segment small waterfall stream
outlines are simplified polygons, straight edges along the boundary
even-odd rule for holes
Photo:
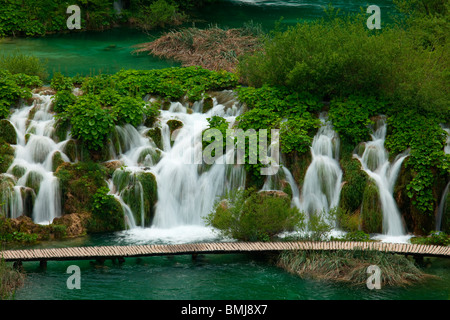
[[[69,161],[68,157],[62,151],[66,141],[59,142],[55,142],[52,137],[53,133],[54,118],[51,109],[52,96],[48,95],[33,94],[33,98],[34,102],[32,106],[23,105],[14,112],[10,117],[10,121],[16,129],[17,137],[17,144],[12,146],[15,148],[15,158],[7,172],[11,174],[18,171],[22,171],[21,177],[17,179],[15,186],[16,194],[14,198],[15,208],[9,215],[13,218],[22,215],[24,206],[19,204],[25,200],[21,195],[23,190],[31,188],[36,197],[33,208],[32,215],[33,221],[40,224],[48,224],[52,222],[54,218],[61,216],[61,208],[60,189],[58,180],[53,174],[52,168],[54,155],[59,152],[63,161]]]
[[[447,203],[447,196],[450,190],[450,181],[449,181],[446,186],[442,194],[441,199],[439,203],[438,210],[436,218],[436,229],[437,231],[441,231],[442,225],[442,221],[443,215],[446,209],[450,204],[450,203]],[[448,128],[444,128],[447,134],[446,144],[444,148],[445,155],[446,154],[450,154],[450,129]]]
[[[328,216],[329,211],[338,205],[340,196],[342,176],[342,171],[339,164],[339,153],[340,143],[337,134],[334,130],[330,121],[327,120],[325,115],[321,113],[320,118],[322,125],[315,136],[311,147],[312,161],[306,172],[301,192],[300,203],[300,210],[310,215],[317,214],[323,214],[323,217],[327,222],[332,224]]]
[[[366,143],[362,156],[354,155],[361,163],[364,171],[368,174],[370,178],[374,180],[378,188],[383,216],[383,234],[390,236],[400,236],[405,235],[405,230],[402,221],[401,216],[396,203],[392,195],[396,180],[403,161],[407,156],[407,154],[399,154],[391,164],[389,161],[389,157],[384,145],[387,127],[385,118],[383,117],[378,120],[376,131],[372,135],[372,141]]]

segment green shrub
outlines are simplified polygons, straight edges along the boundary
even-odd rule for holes
[[[31,92],[29,88],[25,87],[21,87],[18,81],[17,75],[13,75],[8,71],[4,70],[0,70],[0,119],[8,118],[10,111],[10,107],[15,107],[19,100],[20,99],[26,99],[31,97]]]
[[[437,231],[432,231],[428,237],[414,237],[410,239],[410,242],[414,244],[435,245],[445,246],[449,246],[450,244],[450,236],[443,232]]]
[[[55,74],[54,72],[51,82],[51,88],[52,88],[57,91],[71,91],[73,86],[72,78],[64,76],[60,72],[56,72]]]
[[[64,116],[69,119],[72,126],[72,133],[74,138],[81,139],[88,149],[95,150],[99,150],[103,148],[106,139],[114,126],[115,116],[107,110],[103,109],[98,96],[91,95],[87,94],[78,98],[75,104],[69,107]]]
[[[77,97],[70,91],[72,90],[60,90],[54,95],[53,100],[54,100],[53,107],[53,111],[59,113],[67,111],[67,108],[71,105],[75,104]]]
[[[93,195],[92,209],[92,217],[89,219],[87,228],[89,232],[108,232],[122,230],[125,228],[123,212],[122,208],[120,204],[113,195],[109,195],[109,189],[106,187],[102,187],[96,190],[98,191]]]
[[[130,124],[136,127],[142,123],[144,114],[144,108],[145,104],[142,99],[138,99],[131,97],[121,97],[117,103],[113,108],[113,109],[117,115],[117,124]]]
[[[284,231],[293,231],[294,229],[302,227],[303,217],[301,213],[295,208],[291,208],[290,202],[289,198],[276,195],[269,195],[248,190],[247,191],[239,190],[229,195],[227,199],[218,203],[206,219],[208,225],[218,229],[223,235],[232,237],[239,240],[248,241],[268,241],[274,238],[278,234]]]

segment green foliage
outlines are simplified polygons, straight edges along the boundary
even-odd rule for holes
[[[294,113],[289,117],[287,121],[282,123],[280,132],[281,142],[281,151],[284,153],[289,153],[293,151],[297,151],[300,154],[308,152],[318,127],[320,127],[320,120],[314,117],[309,112],[305,112],[302,114],[298,113]]]
[[[378,100],[372,97],[356,96],[350,96],[345,99],[333,99],[330,104],[329,116],[335,129],[339,134],[344,143],[355,145],[360,142],[366,141],[370,139],[370,134],[369,125],[374,124],[369,118],[386,112],[386,102]]]
[[[429,233],[431,234],[427,237],[414,237],[410,239],[410,242],[414,244],[435,245],[445,246],[449,246],[450,244],[450,236],[443,232],[438,231],[434,231]]]
[[[223,235],[232,237],[239,240],[248,241],[267,241],[271,240],[279,233],[285,231],[290,231],[302,227],[303,215],[295,208],[291,208],[289,198],[281,197],[274,195],[266,195],[250,190],[241,190],[231,193],[225,200],[218,202],[213,210],[206,218],[207,224],[220,230]]]
[[[367,175],[361,168],[360,162],[356,159],[348,157],[343,156],[341,162],[341,166],[343,170],[343,180],[345,183],[342,187],[340,196],[340,200],[339,205],[343,210],[347,210],[353,212],[357,210],[360,206],[362,202],[363,198],[364,190],[366,186],[367,180]]]
[[[60,113],[67,111],[68,107],[76,103],[77,97],[70,91],[72,90],[60,90],[54,95],[53,100],[54,100],[53,105],[53,111]]]
[[[109,189],[106,187],[101,187],[97,189],[97,191],[92,198],[92,217],[89,219],[87,228],[89,232],[109,232],[114,231],[123,230],[125,226],[124,224],[123,213],[121,206],[114,197],[113,195],[109,195]]]
[[[359,231],[355,231],[346,233],[343,237],[338,240],[347,241],[356,241],[360,242],[369,241],[370,239],[370,235],[360,230]]]
[[[410,155],[405,161],[406,168],[413,171],[413,178],[406,187],[408,196],[412,201],[413,205],[422,213],[432,215],[436,204],[436,200],[433,195],[433,188],[436,182],[437,176],[450,173],[450,156],[444,153],[444,148],[446,137],[446,133],[440,126],[436,118],[420,114],[413,110],[407,111],[403,110],[395,113],[387,120],[391,131],[386,138],[385,146],[392,153],[396,154],[410,148]]]
[[[131,97],[121,97],[117,103],[113,108],[113,110],[117,115],[117,124],[130,124],[136,127],[142,123],[144,114],[144,108],[145,104],[142,99],[138,99]]]
[[[434,46],[432,52],[418,45],[416,39],[418,29],[405,29],[403,24],[386,26],[380,31],[369,30],[365,26],[366,15],[360,15],[356,17],[333,17],[329,19],[298,23],[284,31],[278,30],[268,37],[263,50],[242,58],[238,68],[245,83],[252,86],[260,87],[265,84],[272,86],[282,86],[298,92],[309,92],[328,100],[334,97],[347,97],[351,95],[373,96],[381,98],[407,109],[417,108],[438,114],[443,112],[448,115],[449,110],[448,73],[446,66],[449,53],[447,42]]]
[[[40,59],[34,56],[22,53],[19,51],[15,51],[9,55],[4,54],[0,56],[0,69],[8,70],[12,74],[24,74],[30,76],[34,76],[38,77],[41,81],[46,79],[48,76],[46,69],[46,63]]]
[[[58,72],[56,72],[55,74],[54,72],[51,82],[51,88],[52,88],[57,91],[71,91],[73,86],[73,83],[72,78],[64,76],[64,75]]]
[[[22,285],[24,281],[25,275],[18,270],[13,268],[4,261],[3,257],[0,257],[0,300],[4,300],[13,299],[16,289]]]
[[[15,107],[19,99],[25,99],[31,97],[31,93],[30,89],[26,87],[22,87],[20,81],[20,76],[16,75],[12,75],[9,71],[5,70],[0,70],[0,119],[7,118],[9,115],[9,111],[11,107]]]
[[[153,127],[157,119],[157,118],[160,114],[160,105],[158,102],[154,102],[147,105],[144,109],[144,125],[148,127]]]
[[[95,150],[101,149],[104,145],[106,139],[114,126],[115,115],[102,108],[99,97],[91,94],[90,94],[79,97],[74,105],[69,106],[62,116],[71,121],[73,138],[81,139],[88,149]]]

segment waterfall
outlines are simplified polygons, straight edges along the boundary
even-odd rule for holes
[[[120,15],[123,9],[123,5],[122,0],[115,0],[113,4],[114,10],[116,14]]]
[[[328,121],[325,115],[321,113],[320,118],[322,124],[313,140],[311,148],[312,161],[306,172],[299,202],[299,209],[306,214],[306,218],[311,215],[316,214],[324,214],[324,218],[328,223],[332,223],[328,216],[330,209],[338,206],[341,188],[342,172],[338,160],[340,143],[337,134],[334,130],[330,121]]]
[[[392,163],[389,162],[388,154],[384,146],[387,127],[385,118],[381,117],[377,123],[377,129],[372,135],[372,141],[366,143],[364,152],[361,157],[358,155],[354,155],[361,163],[364,171],[374,180],[378,188],[383,216],[383,234],[391,236],[398,236],[405,235],[405,231],[403,225],[400,213],[398,210],[395,200],[392,195],[396,180],[403,161],[407,156],[406,154],[398,155]]]
[[[51,110],[52,104],[52,96],[47,95],[33,94],[33,105],[29,106],[24,104],[13,112],[9,120],[16,130],[17,138],[17,143],[13,146],[15,150],[15,157],[13,162],[8,170],[8,174],[13,174],[16,170],[22,171],[21,177],[17,179],[14,190],[16,190],[10,200],[14,205],[15,210],[11,209],[11,217],[17,217],[23,214],[25,209],[25,198],[22,197],[22,191],[32,188],[36,197],[31,214],[34,222],[41,224],[48,224],[52,222],[54,218],[61,216],[61,202],[58,179],[52,173],[53,159],[56,153],[60,153],[62,160],[70,162],[62,150],[65,142],[58,143],[52,140],[54,120]]]
[[[206,113],[195,112],[191,114],[186,113],[185,108],[181,108],[179,103],[172,103],[168,111],[162,111],[161,115],[163,150],[163,155],[160,162],[152,169],[156,176],[158,187],[158,200],[153,227],[158,228],[170,228],[189,225],[204,225],[203,218],[210,212],[219,196],[224,195],[227,191],[245,187],[245,174],[244,167],[226,163],[227,155],[223,155],[222,163],[215,163],[206,168],[199,157],[202,153],[202,132],[209,127],[207,119],[214,115],[223,117],[231,124],[239,113],[238,109],[228,108],[214,100],[214,107]],[[180,120],[184,124],[175,137],[172,137],[166,122],[173,119]],[[199,102],[195,104],[196,110],[203,110]]]

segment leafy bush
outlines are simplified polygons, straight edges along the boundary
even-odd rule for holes
[[[117,124],[130,124],[135,127],[142,123],[144,114],[144,108],[145,104],[143,100],[130,97],[121,97],[117,103],[113,108],[114,112],[116,112],[117,116]]]
[[[19,85],[17,75],[13,75],[8,71],[4,70],[0,70],[0,119],[7,118],[9,115],[9,111],[11,107],[15,107],[16,104],[20,98],[26,99],[31,97],[31,92],[27,87],[23,88]]]
[[[425,214],[432,214],[436,205],[436,200],[433,195],[433,188],[438,174],[446,174],[450,173],[450,156],[444,153],[444,148],[446,137],[446,133],[440,126],[436,118],[423,115],[413,110],[406,111],[402,110],[393,114],[388,120],[390,131],[386,138],[385,146],[392,153],[396,154],[410,148],[410,155],[405,161],[406,168],[413,171],[413,179],[406,187],[408,196],[412,201],[413,205]]]
[[[219,230],[225,236],[229,236],[239,240],[248,241],[269,241],[282,231],[290,231],[302,227],[303,215],[295,208],[291,208],[289,197],[283,197],[276,195],[267,195],[249,190],[240,190],[232,193],[224,201],[217,203],[214,209],[206,218],[207,224]]]
[[[53,76],[51,82],[51,88],[52,88],[57,91],[68,91],[72,90],[73,84],[72,78],[68,77],[65,76],[58,72],[55,72]]]
[[[106,139],[114,126],[115,117],[107,110],[103,109],[98,96],[90,95],[90,94],[78,98],[76,103],[68,108],[66,112],[62,115],[67,119],[69,119],[72,126],[72,133],[74,138],[82,140],[89,149],[96,150],[103,148]]]
[[[65,112],[69,106],[74,104],[75,103],[77,99],[75,95],[74,96],[70,90],[60,90],[54,95],[53,100],[54,100],[53,105],[53,111],[57,112],[58,113]]]
[[[414,237],[410,239],[411,243],[415,244],[436,245],[445,246],[449,246],[450,244],[450,237],[446,233],[438,231],[432,231],[428,237]]]
[[[88,223],[88,232],[108,232],[122,230],[125,228],[124,222],[123,211],[120,205],[113,195],[109,195],[109,189],[106,187],[102,187],[96,190],[98,191],[93,195],[92,212],[92,216]]]

